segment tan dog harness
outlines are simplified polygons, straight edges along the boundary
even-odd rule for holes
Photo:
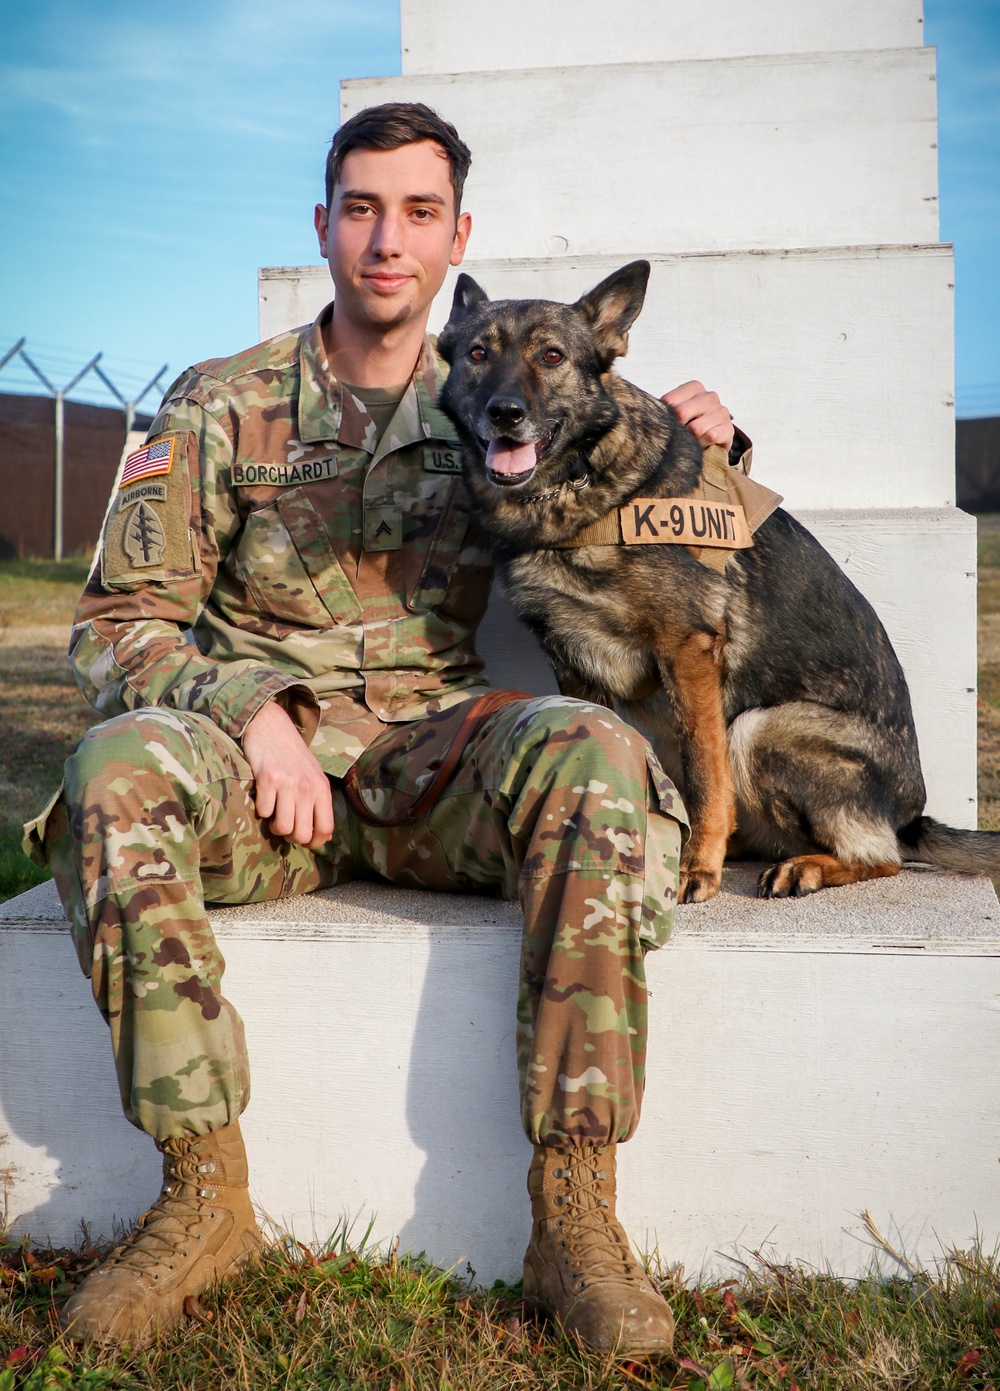
[[[753,534],[781,503],[782,497],[729,465],[727,452],[719,445],[710,445],[704,450],[702,475],[695,493],[682,497],[636,498],[584,527],[576,536],[556,544],[558,548],[578,548],[595,545],[684,544],[698,561],[722,574],[733,552],[753,546]]]

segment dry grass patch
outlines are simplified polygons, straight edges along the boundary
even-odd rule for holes
[[[61,626],[67,630],[71,624],[76,601],[85,584],[89,568],[89,559],[78,557],[64,561],[0,560],[0,630],[13,627]]]
[[[76,559],[62,563],[15,561],[0,562],[0,901],[48,877],[24,857],[20,849],[22,822],[38,811],[58,787],[66,757],[86,729],[98,719],[80,695],[66,657],[67,640],[77,598],[86,578],[87,564]]]
[[[73,1350],[59,1339],[54,1311],[100,1254],[7,1249],[0,1258],[0,1369],[0,1391],[44,1391],[63,1386],[89,1391],[123,1388],[163,1391],[267,1391],[276,1387],[302,1391],[518,1391],[523,1388],[613,1391],[642,1387],[719,1391],[752,1387],[789,1391],[996,1391],[1000,1374],[1000,1281],[996,1260],[978,1251],[951,1254],[932,1272],[910,1269],[905,1279],[870,1278],[848,1283],[801,1268],[775,1266],[757,1257],[729,1281],[689,1286],[673,1271],[660,1279],[678,1319],[677,1357],[646,1363],[585,1353],[524,1311],[517,1286],[474,1291],[418,1260],[375,1257],[351,1248],[341,1236],[323,1250],[311,1251],[287,1241],[270,1247],[260,1265],[190,1304],[188,1324],[145,1352]]]

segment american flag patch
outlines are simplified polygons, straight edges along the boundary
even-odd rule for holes
[[[131,454],[126,459],[118,488],[123,488],[136,480],[169,473],[172,465],[174,446],[174,437],[149,443]]]

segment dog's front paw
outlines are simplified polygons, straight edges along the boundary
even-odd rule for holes
[[[722,876],[720,871],[694,866],[690,866],[681,870],[678,898],[679,903],[692,903],[703,902],[715,896],[721,888]]]
[[[822,889],[825,885],[821,866],[814,863],[810,857],[801,856],[768,867],[760,876],[757,887],[757,896],[763,898],[802,897]]]

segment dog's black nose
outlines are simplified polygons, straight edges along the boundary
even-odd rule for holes
[[[493,423],[504,428],[514,428],[524,420],[526,413],[526,407],[524,402],[518,398],[511,396],[493,396],[486,405],[486,414]]]

